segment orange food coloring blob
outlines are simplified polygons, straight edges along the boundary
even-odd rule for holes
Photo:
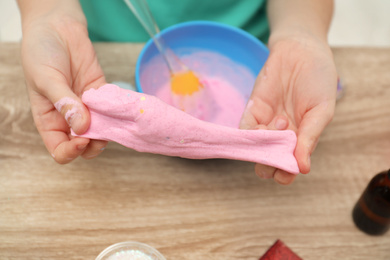
[[[171,79],[171,89],[173,93],[180,95],[192,95],[193,93],[198,91],[202,86],[199,81],[199,80],[196,76],[192,71],[186,71],[186,72],[174,74]]]

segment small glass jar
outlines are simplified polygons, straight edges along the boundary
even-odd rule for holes
[[[166,260],[162,254],[152,247],[146,244],[141,243],[137,242],[129,241],[127,242],[123,242],[115,244],[110,246],[104,250],[97,256],[96,260]]]
[[[390,170],[379,173],[373,177],[357,202],[352,213],[353,219],[357,227],[364,232],[371,235],[381,235],[387,232],[390,228]]]

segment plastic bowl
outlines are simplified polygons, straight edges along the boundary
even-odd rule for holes
[[[143,260],[166,260],[162,254],[152,247],[146,244],[141,243],[132,241],[123,242],[112,245],[108,247],[104,250],[97,256],[96,260],[123,260],[128,259]]]
[[[255,78],[260,71],[269,55],[268,49],[261,41],[250,34],[238,28],[231,26],[215,22],[203,21],[192,21],[171,26],[160,32],[159,36],[163,37],[165,44],[176,53],[179,57],[186,54],[192,50],[196,51],[201,50],[209,51],[221,54],[238,64],[243,65],[249,69]],[[138,92],[144,92],[148,94],[152,94],[142,80],[141,76],[146,64],[157,55],[160,55],[152,39],[150,39],[143,48],[137,60],[135,76],[136,86]]]

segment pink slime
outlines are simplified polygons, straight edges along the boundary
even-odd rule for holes
[[[227,81],[221,78],[212,77],[208,77],[204,75],[199,75],[200,80],[204,88],[200,91],[203,91],[203,95],[200,101],[194,109],[190,111],[184,111],[187,113],[201,120],[217,124],[235,128],[239,128],[239,123],[242,115],[245,108],[246,102],[242,94],[237,90]],[[163,85],[154,95],[168,104],[174,106],[172,99],[172,95],[170,81]]]
[[[198,101],[195,107],[189,107],[185,112],[199,119],[221,125],[239,128],[239,122],[244,111],[246,103],[251,93],[255,81],[255,77],[251,71],[245,65],[237,63],[222,54],[205,50],[190,48],[192,49],[179,49],[180,57],[181,61],[197,75],[205,89],[201,90],[201,97],[195,98]],[[140,75],[140,80],[143,92],[149,94],[156,96],[168,104],[175,106],[175,102],[172,98],[171,85],[171,76],[166,64],[159,54],[145,64],[142,69]]]
[[[259,130],[242,130],[206,122],[195,118],[180,110],[168,105],[156,97],[128,90],[122,89],[115,85],[108,84],[96,89],[91,89],[83,93],[82,101],[89,108],[91,116],[91,125],[87,132],[80,136],[88,138],[113,141],[140,152],[147,152],[194,159],[222,158],[255,162],[279,168],[291,173],[298,174],[299,170],[294,154],[297,139],[295,133],[289,130],[283,131]]]

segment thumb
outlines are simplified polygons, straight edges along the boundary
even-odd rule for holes
[[[298,132],[298,136],[297,145],[295,151],[295,156],[297,159],[300,170],[303,174],[309,173],[311,164],[310,158],[312,153],[316,147],[320,136],[325,127],[329,124],[333,117],[334,111],[334,104],[329,102],[325,102],[307,112],[304,116],[299,126]]]
[[[241,129],[250,129],[257,125],[258,123],[252,112],[251,112],[254,102],[252,99],[250,99],[247,104],[245,109],[240,120],[239,127]]]
[[[77,134],[83,134],[88,128],[90,124],[90,115],[87,107],[83,104],[81,100],[66,84],[62,86],[58,86],[54,91],[49,90],[47,94],[47,98],[53,103],[57,111],[61,113],[64,118],[73,131]]]

